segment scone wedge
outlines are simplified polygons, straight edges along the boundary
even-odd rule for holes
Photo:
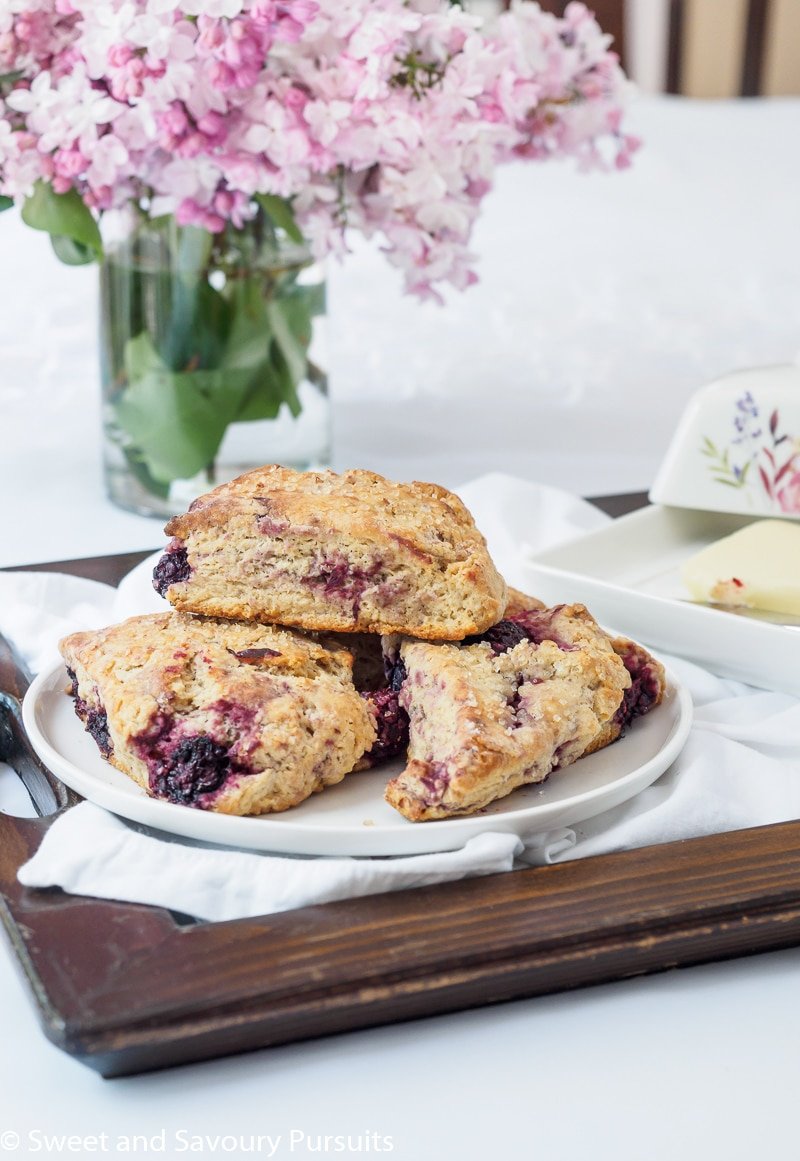
[[[613,639],[599,627],[583,605],[523,607],[515,604],[506,619],[475,640],[449,645],[399,639],[387,642],[387,650],[396,667],[399,702],[409,717],[408,766],[387,787],[386,800],[411,821],[427,821],[476,812],[525,784],[541,782],[553,772],[614,741],[634,718],[660,701],[664,687],[663,669],[646,651],[624,639]]]
[[[286,810],[322,788],[340,782],[370,750],[377,739],[373,713],[353,685],[351,653],[328,648],[293,631],[172,613],[139,616],[100,631],[76,633],[62,640],[60,648],[70,674],[76,711],[108,760],[156,798],[209,811],[237,815],[253,815]]]
[[[467,509],[456,496],[435,484],[394,483],[368,471],[298,472],[272,465],[250,472],[196,500],[186,514],[173,518],[164,529],[172,539],[154,572],[154,586],[179,610],[212,616],[287,625],[315,631],[399,633],[430,640],[457,640],[490,627],[503,615],[507,590]]]

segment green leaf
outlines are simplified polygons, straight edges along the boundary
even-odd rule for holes
[[[0,195],[0,212],[1,212],[10,208],[14,205],[14,200],[6,195]]]
[[[310,323],[305,310],[293,311],[291,301],[287,299],[277,299],[267,303],[266,307],[267,317],[274,335],[275,343],[279,349],[292,380],[293,389],[305,378],[306,367],[306,349],[310,340]]]
[[[271,329],[260,284],[256,278],[246,278],[232,284],[228,301],[231,313],[231,323],[221,364],[223,368],[239,369],[253,367],[267,359],[271,338]]]
[[[157,351],[150,335],[144,331],[125,344],[123,360],[127,383],[115,405],[115,420],[127,437],[126,456],[136,455],[144,470],[157,481],[165,482],[194,476],[213,461],[229,424],[236,419],[249,394],[253,369],[225,369],[172,372]]]
[[[228,426],[233,422],[274,419],[285,403],[295,417],[302,411],[296,388],[308,373],[306,351],[311,338],[314,315],[324,310],[324,287],[291,285],[271,299],[266,298],[262,275],[229,280],[220,293],[203,279],[183,274],[149,297],[147,317],[158,321],[157,333],[152,337],[146,328],[124,344],[122,386],[113,406],[123,449],[143,482],[154,481],[161,487],[175,479],[190,478],[213,463]]]
[[[167,365],[176,372],[214,369],[219,367],[227,343],[231,320],[231,308],[225,297],[207,282],[205,276],[184,276],[170,278],[165,286],[162,307],[162,317],[159,321],[159,349]]]
[[[255,199],[258,204],[277,227],[283,229],[290,239],[298,243],[304,242],[303,235],[297,224],[289,202],[275,195],[267,194],[256,194]]]
[[[124,349],[123,360],[128,383],[132,384],[152,372],[165,372],[169,369],[159,355],[148,332],[143,331],[127,342]]]
[[[303,409],[296,390],[297,382],[294,378],[282,353],[281,347],[277,344],[273,344],[271,361],[273,381],[280,390],[284,401],[286,402],[292,415],[297,418]]]
[[[284,402],[285,389],[280,377],[280,372],[276,372],[271,358],[266,358],[252,371],[248,392],[235,418],[237,422],[247,422],[265,419],[273,419],[277,417]]]
[[[35,183],[33,192],[25,201],[22,208],[22,220],[32,228],[47,232],[54,236],[68,238],[90,249],[97,258],[102,257],[102,241],[97,223],[75,189],[58,195],[47,182],[40,180]]]
[[[83,244],[63,235],[51,235],[51,244],[56,255],[63,264],[76,266],[90,264],[95,260],[96,256],[95,252]]]
[[[276,418],[284,402],[296,416],[302,409],[295,389],[306,373],[305,344],[296,334],[296,330],[304,330],[306,344],[310,335],[311,323],[308,306],[311,301],[307,295],[298,295],[297,306],[289,305],[286,297],[265,302],[259,279],[245,279],[234,285],[230,300],[233,316],[223,363],[225,369],[247,370],[250,374],[249,389],[236,416],[237,422]]]
[[[144,488],[150,494],[166,499],[169,497],[170,483],[157,480],[151,474],[138,449],[131,447],[124,447],[123,450],[131,473],[134,477]]]
[[[165,482],[193,476],[213,462],[228,426],[240,408],[249,384],[249,374],[240,372],[202,371],[176,373],[160,370],[151,370],[129,384],[115,405],[116,422],[138,450],[147,469],[156,480]]]

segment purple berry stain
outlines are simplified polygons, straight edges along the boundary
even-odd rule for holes
[[[103,706],[92,706],[84,699],[79,696],[77,678],[75,672],[68,667],[67,672],[71,682],[70,693],[74,700],[74,706],[76,714],[83,722],[86,730],[94,740],[103,757],[108,759],[113,752],[113,745],[109,734],[107,714]]]
[[[384,668],[389,689],[398,694],[407,677],[407,671],[403,659],[398,655],[393,659],[384,657]]]
[[[181,541],[175,538],[168,545],[164,553],[156,564],[153,575],[153,587],[162,597],[166,595],[167,590],[174,584],[180,583],[188,579],[192,571],[188,561],[187,550]]]
[[[428,805],[434,805],[440,803],[449,786],[450,778],[446,765],[441,762],[430,762],[426,771],[420,780],[426,792],[425,800]]]
[[[86,719],[86,729],[94,739],[103,757],[109,758],[113,751],[113,744],[110,738],[107,715],[103,708],[89,710]]]
[[[494,654],[499,655],[511,650],[522,641],[528,639],[528,634],[522,626],[511,620],[502,620],[481,634],[468,637],[463,640],[462,645],[470,645],[485,642],[490,645]]]
[[[658,699],[660,688],[657,672],[649,665],[646,659],[633,649],[621,657],[631,677],[631,685],[623,694],[622,702],[616,712],[614,720],[624,729],[638,717],[646,714]]]
[[[170,713],[162,711],[154,715],[147,729],[131,740],[133,748],[148,768],[149,789],[153,795],[179,804],[205,808],[204,797],[217,791],[228,779],[253,773],[244,761],[232,755],[229,745],[204,733],[186,734],[186,723],[178,721]],[[221,722],[236,730],[252,721],[252,710],[221,699],[207,709],[218,714]]]
[[[526,610],[512,615],[509,620],[519,628],[527,639],[538,645],[545,641],[550,641],[557,645],[562,651],[573,651],[579,647],[559,636],[552,626],[553,619],[560,613],[564,606],[559,605],[543,610]]]
[[[268,514],[257,516],[256,522],[257,528],[260,533],[266,536],[279,538],[286,535],[289,530],[289,523],[284,520],[279,520],[274,518]]]
[[[257,665],[266,660],[282,656],[280,651],[265,647],[254,647],[236,651],[229,649],[227,650],[243,664]]]
[[[407,748],[409,737],[409,719],[405,710],[400,706],[398,690],[391,688],[385,688],[374,691],[365,691],[360,694],[373,710],[377,733],[377,740],[365,757],[372,764],[386,760],[397,755]]]
[[[168,756],[155,764],[150,773],[150,789],[157,796],[178,804],[195,805],[201,796],[218,790],[231,771],[230,755],[227,747],[204,735],[183,738]]]
[[[353,616],[358,616],[363,595],[366,589],[373,586],[383,567],[383,561],[377,558],[367,569],[352,565],[342,553],[333,553],[315,562],[315,571],[304,578],[304,583],[323,590],[325,596],[337,598],[347,603],[351,603]]]

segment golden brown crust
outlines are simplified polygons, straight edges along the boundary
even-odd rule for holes
[[[76,679],[76,708],[110,761],[153,796],[220,813],[247,815],[286,810],[324,787],[340,782],[373,744],[376,730],[367,706],[352,684],[352,656],[287,630],[169,613],[136,617],[101,631],[75,634],[61,641],[61,653]]]
[[[387,787],[386,800],[413,822],[476,812],[522,785],[542,781],[552,770],[566,766],[590,750],[600,737],[614,733],[614,718],[632,681],[609,639],[582,604],[531,611],[530,637],[497,654],[487,641],[462,647],[404,640],[397,646],[408,674],[399,697],[410,718],[409,764]]]
[[[504,617],[508,618],[512,617],[516,614],[534,610],[542,610],[547,607],[545,603],[538,599],[530,596],[515,588],[508,586],[507,591],[507,602],[504,614]]]
[[[484,541],[463,503],[445,488],[425,483],[395,483],[369,471],[301,473],[269,465],[249,473],[195,501],[188,512],[169,521],[165,531],[174,539],[170,551],[185,552],[188,577],[161,585],[165,596],[177,609],[219,617],[283,624],[315,631],[401,633],[432,640],[457,640],[487,628],[500,618],[506,605],[506,586],[493,565]]]

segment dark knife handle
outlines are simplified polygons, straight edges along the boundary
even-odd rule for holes
[[[30,679],[22,661],[6,638],[0,634],[0,759],[15,770],[29,794],[37,814],[45,817],[82,800],[62,783],[39,759],[29,741],[22,722],[21,703],[30,683]]]

